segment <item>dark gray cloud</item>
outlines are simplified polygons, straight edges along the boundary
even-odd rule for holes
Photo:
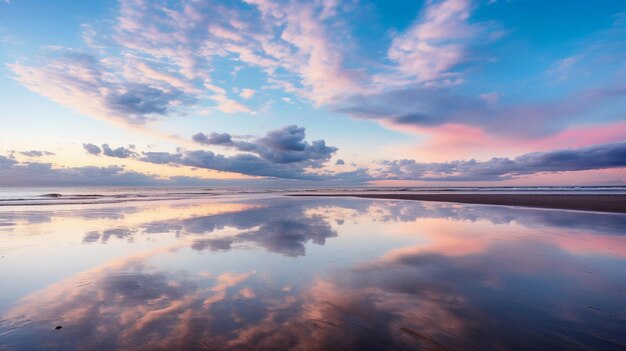
[[[306,136],[305,128],[292,125],[269,132],[263,137],[248,141],[233,140],[232,136],[226,133],[219,134],[215,133],[208,135],[200,133],[193,136],[193,140],[199,143],[207,145],[219,145],[233,148],[237,150],[252,153],[257,155],[263,159],[275,163],[289,163],[307,161],[309,167],[319,168],[326,161],[337,151],[337,147],[327,146],[324,140],[318,140],[310,143],[304,140]]]
[[[196,150],[177,153],[157,152],[144,152],[140,160],[146,162],[160,164],[178,165],[257,176],[270,177],[284,179],[310,181],[327,181],[357,183],[373,180],[366,169],[359,169],[354,171],[337,173],[318,173],[308,172],[306,168],[318,165],[317,160],[309,160],[287,163],[274,163],[253,154],[240,154],[232,156],[226,156],[203,150]]]
[[[208,135],[202,133],[198,133],[192,136],[193,140],[201,144],[210,145],[233,145],[232,136],[227,133],[215,133],[215,132]]]
[[[156,152],[144,152],[140,160],[151,163],[162,164],[179,165],[252,175],[287,179],[310,180],[345,180],[349,179],[359,182],[371,179],[364,170],[345,172],[340,174],[314,173],[307,170],[322,168],[337,150],[337,147],[327,146],[324,140],[305,141],[305,128],[292,125],[268,132],[265,136],[248,140],[241,140],[226,133],[196,134],[192,137],[194,141],[206,145],[218,145],[244,152],[233,156],[227,156],[204,150],[184,151],[176,153]]]
[[[112,157],[123,158],[135,157],[139,155],[136,152],[131,149],[122,147],[119,147],[115,149],[111,149],[108,144],[103,144],[102,147],[102,151],[104,155]]]
[[[597,145],[582,148],[529,153],[513,159],[505,158],[495,158],[482,162],[474,160],[439,163],[421,163],[408,159],[389,161],[382,161],[383,168],[379,169],[379,177],[388,179],[469,181],[502,180],[514,178],[521,175],[527,175],[546,172],[560,172],[615,168],[626,167],[626,142]]]
[[[34,162],[19,162],[13,159],[0,155],[0,186],[96,186],[105,185],[132,186],[149,185],[153,186],[164,185],[176,185],[199,184],[206,181],[200,178],[184,177],[174,177],[170,179],[161,179],[155,176],[127,170],[119,166],[98,167],[94,166],[55,168],[50,163]]]
[[[34,162],[4,165],[0,164],[0,186],[70,186],[93,185],[155,185],[159,184],[158,179],[138,172],[127,171],[122,167],[116,166],[100,167],[90,166],[67,168],[53,168],[51,164]]]
[[[377,167],[338,173],[322,172],[309,172],[310,168],[319,168],[329,159],[336,148],[323,146],[318,147],[313,143],[302,142],[303,136],[298,134],[302,128],[291,128],[287,127],[251,142],[247,141],[232,141],[232,146],[240,150],[248,149],[253,151],[232,156],[226,156],[203,150],[183,151],[177,153],[157,152],[145,152],[138,159],[145,162],[193,167],[258,176],[297,180],[349,182],[356,183],[377,180],[471,181],[500,181],[533,174],[616,168],[626,167],[626,142],[596,145],[584,148],[528,153],[513,159],[507,158],[493,158],[487,161],[461,160],[439,163],[422,163],[409,159],[380,161]]]
[[[31,151],[18,152],[24,156],[33,157],[52,156],[56,154],[51,152],[46,151],[30,150]]]
[[[137,157],[138,155],[134,150],[133,145],[128,147],[130,148],[120,147],[113,149],[107,144],[102,144],[101,147],[94,144],[88,143],[84,143],[83,147],[88,154],[97,155],[101,154],[106,156],[120,158],[126,158]]]
[[[346,162],[342,159],[338,159],[335,164],[336,165],[344,165],[345,163]]]
[[[139,160],[151,163],[193,167],[279,179],[283,181],[331,181],[335,184],[354,184],[377,180],[474,181],[500,181],[533,174],[602,169],[626,167],[626,141],[582,148],[530,153],[514,158],[495,158],[483,162],[474,160],[439,163],[421,163],[409,159],[381,161],[378,168],[362,169],[347,172],[333,173],[323,171],[315,173],[308,170],[316,164],[321,164],[319,160],[313,159],[290,162],[272,162],[255,154],[240,154],[232,156],[226,156],[203,150],[183,151],[177,153],[157,152],[144,152],[140,158],[135,151],[123,147],[115,149],[104,148],[106,155],[114,157],[135,157]],[[126,170],[120,166],[98,167],[91,166],[68,168],[53,168],[51,164],[36,162],[21,163],[10,157],[0,156],[0,186],[102,185],[205,185],[216,183],[206,179],[191,177],[173,177],[168,180],[162,180],[150,175]],[[281,148],[297,148],[298,142],[281,140],[274,147],[275,151]],[[88,153],[98,155],[104,151],[94,144],[83,144]],[[254,183],[258,185],[264,184],[263,180],[259,180]],[[304,143],[303,151],[312,144]]]
[[[100,155],[102,152],[101,148],[98,146],[94,144],[88,143],[84,143],[83,146],[87,153],[94,155]]]
[[[195,151],[186,153],[175,153],[155,152],[145,153],[143,157],[136,159],[154,163],[194,167],[236,172],[271,177],[276,179],[234,179],[230,180],[212,179],[206,179],[201,177],[175,176],[165,179],[152,175],[127,170],[119,166],[98,167],[93,166],[55,168],[52,164],[39,162],[20,162],[10,157],[0,155],[0,186],[99,186],[103,185],[120,186],[271,186],[289,186],[293,182],[292,186],[319,186],[319,180],[333,181],[333,184],[352,184],[370,179],[365,170],[360,170],[338,174],[321,174],[304,172],[303,166],[295,164],[272,164],[253,155],[240,155],[232,157],[227,157],[206,151]]]
[[[276,164],[263,159],[255,155],[249,154],[240,154],[230,157],[203,150],[196,150],[180,153],[150,152],[143,153],[145,155],[139,159],[146,162],[160,164],[181,165],[185,166],[251,175],[293,179],[316,180],[320,178],[319,174],[305,173],[304,166],[296,163],[286,164]]]
[[[0,155],[0,169],[2,169],[10,167],[18,163],[18,161],[12,158],[7,157],[2,155]]]

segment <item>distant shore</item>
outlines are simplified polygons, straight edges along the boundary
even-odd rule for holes
[[[355,193],[355,194],[346,193],[344,194],[292,194],[288,196],[356,197],[363,198],[427,201],[495,205],[516,206],[542,208],[589,211],[619,213],[626,213],[626,194],[400,194],[396,193],[364,194]]]

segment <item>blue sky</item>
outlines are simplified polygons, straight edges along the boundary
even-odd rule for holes
[[[625,184],[626,121],[626,3],[618,0],[580,1],[451,0],[413,1],[318,0],[309,2],[257,0],[235,1],[36,1],[14,0],[0,3],[0,92],[4,98],[0,121],[1,185],[20,185],[89,184],[84,175],[100,171],[97,184],[123,184],[125,179],[143,184],[198,183],[220,179],[251,181],[331,181],[340,184],[434,185],[521,184]],[[228,133],[231,143],[197,143],[192,137],[198,134]],[[19,177],[35,167],[46,169],[47,179]],[[129,153],[103,152],[103,143],[112,150],[133,150]],[[87,152],[84,145],[96,145],[102,152]]]

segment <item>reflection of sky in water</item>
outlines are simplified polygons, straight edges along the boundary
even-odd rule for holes
[[[148,349],[416,349],[444,350],[571,349],[626,349],[626,216],[620,215],[485,206],[336,198],[315,199],[267,198],[202,202],[60,207],[30,210],[4,210],[0,217],[0,281],[4,291],[0,298],[0,344],[12,349],[135,349],[141,346]]]

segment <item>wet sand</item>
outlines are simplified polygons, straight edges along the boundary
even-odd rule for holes
[[[575,210],[620,213],[626,213],[626,194],[406,194],[390,193],[388,194],[380,193],[378,194],[293,194],[288,196],[306,196],[353,197],[379,199],[395,199],[425,201],[448,202],[472,204],[501,205],[542,208]]]
[[[626,312],[623,288],[626,284],[626,214],[545,210],[529,208],[334,197],[287,198],[281,194],[243,194],[233,196],[107,204],[1,207],[0,216],[0,350],[165,350],[270,351],[286,349],[317,350],[551,350],[626,350]],[[385,195],[393,191],[383,190],[370,195]],[[350,189],[349,194],[366,193]]]

